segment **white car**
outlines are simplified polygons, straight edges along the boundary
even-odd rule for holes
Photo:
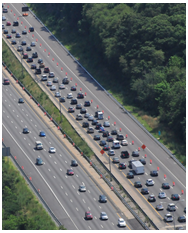
[[[176,207],[174,203],[169,203],[167,207],[168,210],[171,211],[176,211]]]
[[[47,86],[52,86],[52,81],[47,81]]]
[[[164,192],[160,192],[158,196],[158,197],[162,199],[162,198],[166,198],[166,193]]]
[[[79,188],[80,193],[81,192],[85,192],[86,190],[86,186],[84,185],[80,185]]]
[[[118,226],[123,227],[127,226],[126,225],[126,223],[124,219],[123,218],[119,218],[118,221]]]
[[[76,120],[83,120],[83,118],[82,114],[77,114]]]
[[[169,213],[167,213],[164,218],[166,222],[172,222],[173,220],[173,218],[171,214]]]
[[[147,181],[146,179],[146,185],[149,186],[153,186],[154,185],[154,181],[152,179],[148,179]]]
[[[109,150],[108,153],[108,155],[112,156],[116,154],[115,153],[114,150]]]
[[[105,127],[110,127],[110,122],[106,121],[103,123],[104,128]]]
[[[67,96],[68,99],[72,99],[73,97],[72,93],[68,93]]]
[[[61,93],[59,92],[55,92],[55,97],[61,97]]]
[[[55,153],[56,151],[56,149],[54,147],[50,147],[49,150],[50,153]]]
[[[94,117],[95,116],[91,115],[88,117],[88,121],[93,121],[94,119]]]
[[[65,89],[65,85],[64,84],[60,84],[59,87],[59,89]]]
[[[106,213],[105,212],[101,212],[100,215],[101,220],[108,220],[108,217]]]
[[[50,78],[55,77],[54,73],[53,72],[49,72],[49,76]]]
[[[41,81],[47,81],[47,76],[46,75],[42,75],[41,77]]]
[[[52,91],[56,90],[56,86],[54,85],[53,84],[50,88],[51,92]]]
[[[123,146],[127,146],[128,145],[128,141],[124,139],[124,140],[121,141],[121,145]]]

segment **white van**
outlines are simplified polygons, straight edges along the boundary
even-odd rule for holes
[[[120,144],[118,140],[114,140],[116,141],[113,141],[113,148],[120,148]]]
[[[40,150],[43,149],[43,146],[41,142],[40,141],[36,141],[35,146],[36,144],[36,149]]]

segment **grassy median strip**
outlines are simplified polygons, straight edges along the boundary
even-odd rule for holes
[[[39,86],[32,78],[25,69],[23,66],[23,78],[22,75],[22,65],[4,41],[2,38],[2,60],[4,61],[7,66],[13,73],[17,78],[25,87],[31,94],[43,107],[59,125],[63,130],[74,142],[83,152],[86,156],[90,157],[94,153],[93,152],[87,144],[76,132],[72,127],[68,120],[62,115],[62,123],[60,123],[60,117],[59,110],[53,103],[48,96]]]

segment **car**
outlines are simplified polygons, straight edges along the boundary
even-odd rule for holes
[[[55,77],[54,72],[49,72],[49,78],[51,78]],[[38,62],[40,60],[40,63],[43,63],[42,59],[39,59]]]
[[[65,102],[65,97],[60,97],[59,100],[61,102]]]
[[[41,74],[41,70],[42,69],[38,68],[35,70],[35,74]]]
[[[72,99],[73,97],[72,93],[68,93],[67,95],[67,99]]]
[[[91,115],[88,117],[88,121],[93,121],[94,119],[94,117],[95,116]]]
[[[10,83],[10,82],[8,78],[4,78],[4,85],[9,85]]]
[[[147,179],[146,181],[146,185],[149,186],[153,186],[154,185],[154,181],[151,179]]]
[[[77,104],[77,99],[73,98],[75,99],[71,99],[71,104]],[[71,92],[71,94],[72,94],[72,93]],[[68,98],[68,97],[67,96],[67,98]]]
[[[35,52],[33,53],[32,54],[33,59],[34,58],[38,58],[38,54],[39,53]]]
[[[74,175],[74,172],[72,168],[68,169],[67,170],[67,174],[70,175]]]
[[[6,26],[11,26],[11,22],[9,21],[7,21]]]
[[[27,34],[27,32],[28,31],[24,30],[22,32],[23,35]]]
[[[162,188],[165,189],[170,189],[170,187],[169,183],[162,183]]]
[[[107,216],[106,212],[101,212],[100,215],[100,219],[103,220],[108,220],[108,216]]]
[[[23,54],[23,59],[27,59],[28,58],[28,54],[26,53]]]
[[[65,89],[65,85],[64,84],[60,84],[59,87],[59,89]]]
[[[76,119],[77,120],[83,120],[83,116],[81,114],[77,114]]]
[[[13,38],[12,37],[11,34],[7,34],[6,38],[9,39]]]
[[[84,185],[80,185],[79,187],[79,191],[82,192],[86,192],[86,186]]]
[[[16,38],[20,38],[21,37],[20,33],[17,32],[16,34]]]
[[[142,187],[142,185],[140,181],[136,181],[135,183],[134,181],[134,187],[138,188]]]
[[[105,128],[104,127],[100,127],[99,130],[99,132],[105,132]]]
[[[31,67],[31,69],[36,69],[36,64],[32,64]],[[45,81],[46,81],[46,80],[45,79]]]
[[[50,153],[55,153],[56,152],[56,148],[52,147],[50,147],[49,150]]]
[[[100,145],[102,146],[106,145],[106,141],[105,140],[101,140],[99,144]]]
[[[73,107],[69,107],[68,110],[68,112],[72,112],[70,113],[75,112],[75,108]]]
[[[114,156],[115,155],[115,151],[110,149],[108,152],[109,157],[110,156]]]
[[[142,194],[149,194],[149,192],[148,188],[142,188],[141,191]]]
[[[2,29],[5,29],[5,25],[3,23],[2,25]]]
[[[16,33],[16,30],[13,28],[11,32],[12,34]]]
[[[114,138],[113,137],[109,135],[107,138],[108,143],[109,142],[113,142],[114,140]]]
[[[129,158],[129,154],[128,151],[121,151],[121,157],[124,158]]]
[[[150,171],[150,175],[153,176],[158,176],[158,171],[156,170],[152,170],[154,171]]]
[[[134,174],[132,172],[128,172],[127,174],[127,178],[134,178]]]
[[[126,169],[126,163],[122,162],[120,163],[119,164],[119,169]]]
[[[71,89],[71,91],[76,91],[77,87],[76,89],[76,86],[72,86]]]
[[[29,45],[27,48],[26,46],[26,51],[31,51],[31,47]]]
[[[19,98],[18,103],[24,103],[24,99],[23,98]]]
[[[87,133],[94,133],[94,128],[93,127],[89,127],[87,131]]]
[[[63,84],[69,84],[69,81],[67,77],[65,77],[62,81]]]
[[[114,157],[113,159],[113,163],[119,163],[120,161],[118,157]]]
[[[124,140],[125,139],[123,134],[117,134],[117,140]]]
[[[40,57],[38,60],[39,65],[40,64],[44,62],[43,61]],[[51,71],[49,74],[52,73]]]
[[[80,99],[84,98],[84,94],[82,93],[78,93],[77,96],[78,99]]]
[[[53,83],[58,83],[58,77],[54,77],[53,79]]]
[[[169,203],[167,207],[167,210],[172,211],[176,211],[176,207],[174,203]]]
[[[90,114],[86,112],[84,116],[85,118],[89,118]]]
[[[93,217],[90,211],[86,211],[88,212],[85,212],[85,219],[93,219]]]
[[[100,140],[100,135],[94,135],[94,138],[92,139],[96,140]]]
[[[44,68],[45,66],[45,64],[44,63],[40,63],[39,66],[40,68]]]
[[[85,128],[89,127],[89,123],[87,122],[83,122],[82,125],[83,128]]]
[[[101,123],[97,123],[96,125],[96,129],[100,129],[101,126],[102,128],[102,124]]]
[[[160,205],[159,203],[156,207],[156,210],[163,210],[164,208],[161,202]]]
[[[168,213],[164,216],[164,220],[167,222],[172,222],[173,220],[173,218],[171,214],[169,213]]]
[[[33,47],[35,47],[35,42],[33,42],[35,41],[31,42],[30,46]]]
[[[92,121],[92,125],[96,125],[98,122],[99,121],[95,119]]]
[[[80,103],[76,105],[76,109],[82,109],[82,104]]]
[[[184,211],[186,214],[186,208],[185,206]]]
[[[133,159],[129,161],[129,167],[132,168],[132,162],[136,161],[138,161]]]
[[[110,146],[106,144],[106,145],[103,146],[103,150],[110,150]]]
[[[178,219],[179,222],[186,222],[186,217],[184,216],[179,216]]]
[[[6,34],[8,34],[8,30],[6,28],[3,33]]]
[[[40,157],[39,157],[37,158],[36,159],[36,164],[39,165],[43,165],[44,163]]]
[[[32,57],[28,57],[27,62],[33,62],[33,58]]]
[[[13,26],[19,26],[19,22],[18,21],[14,21],[13,24]]]
[[[29,27],[29,31],[32,32],[34,32],[34,27]]]
[[[111,135],[117,135],[117,130],[115,129],[111,131]]]
[[[90,106],[90,104],[91,106],[90,101],[85,101],[84,106]]]
[[[132,154],[133,157],[138,157],[139,155],[139,151],[133,151]]]
[[[6,17],[4,16],[2,16],[2,21],[6,21]]]
[[[47,81],[47,86],[52,86],[52,81]],[[44,79],[44,81],[45,81],[45,80]]]
[[[28,134],[29,133],[29,129],[27,128],[23,128],[23,132],[24,134]]]
[[[174,200],[179,200],[180,199],[180,195],[178,194],[171,194],[171,199]]]
[[[126,223],[124,219],[123,218],[119,218],[118,221],[118,226],[121,227],[125,227],[126,225]]]
[[[71,160],[71,166],[78,166],[78,162],[75,160]]]
[[[3,8],[3,13],[8,13],[8,9],[7,8]]]
[[[103,124],[104,127],[110,127],[110,122],[109,121],[105,121]]]
[[[47,81],[47,80],[47,76],[46,75],[42,75],[41,77],[41,81]],[[47,86],[49,86],[48,83],[49,82],[47,82]]]
[[[110,134],[108,131],[104,131],[103,133],[103,137],[107,137],[111,135]]]
[[[55,92],[55,97],[61,97],[61,93],[59,92]]]
[[[106,196],[102,194],[103,195],[99,195],[99,202],[102,203],[106,203],[107,201],[107,197]]]
[[[124,140],[121,141],[121,145],[123,146],[127,146],[128,145],[128,141],[124,139]]]
[[[46,135],[44,131],[40,131],[39,136],[41,137],[45,137]]]
[[[22,46],[18,46],[17,49],[17,51],[22,52],[20,51],[24,51],[23,50]]]
[[[146,160],[144,159],[139,159],[140,162],[144,165],[146,165]]]
[[[159,192],[158,197],[162,199],[166,198],[167,197],[165,192]]]
[[[56,86],[54,85],[53,84],[50,88],[51,92],[52,91],[56,90]]]
[[[156,200],[156,198],[154,194],[150,194],[148,198],[148,201],[151,202],[155,202]]]
[[[185,229],[181,226],[179,226],[174,229],[178,230],[183,230]]]
[[[88,110],[84,108],[83,107],[80,111],[81,114],[85,114],[87,111]]]

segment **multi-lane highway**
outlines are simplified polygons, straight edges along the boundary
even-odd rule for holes
[[[97,105],[99,106],[99,110],[104,110],[104,120],[109,120],[111,127],[106,129],[110,132],[113,129],[121,130],[121,133],[128,136],[129,145],[115,151],[121,162],[124,161],[128,164],[128,162],[131,158],[132,151],[136,150],[144,144],[146,145],[146,149],[144,151],[141,149],[139,158],[135,159],[145,158],[147,163],[145,166],[145,174],[143,175],[135,176],[134,179],[127,181],[134,185],[134,181],[140,180],[144,188],[146,179],[152,178],[155,182],[154,186],[149,187],[150,194],[155,194],[157,201],[154,203],[148,203],[147,199],[148,195],[142,197],[142,199],[155,214],[157,218],[163,219],[165,213],[167,213],[167,204],[173,202],[170,198],[172,194],[176,193],[181,195],[180,200],[185,200],[177,204],[177,209],[175,213],[175,218],[183,214],[183,211],[186,204],[186,174],[166,153],[163,149],[154,142],[141,128],[136,125],[134,121],[117,106],[105,93],[72,59],[60,46],[40,23],[30,14],[25,19],[21,15],[21,10],[22,4],[9,4],[8,13],[4,14],[7,18],[7,20],[2,22],[5,24],[8,19],[11,23],[19,18],[20,25],[18,27],[8,26],[4,26],[9,30],[10,34],[13,27],[20,33],[26,28],[27,31],[30,26],[35,27],[35,31],[26,35],[21,35],[21,38],[16,39],[14,33],[12,36],[18,42],[13,47],[16,53],[17,46],[20,45],[22,40],[26,40],[28,47],[32,41],[36,41],[36,47],[32,47],[32,51],[27,53],[31,56],[33,52],[38,51],[39,57],[43,59],[45,66],[50,68],[50,71],[54,72],[56,77],[58,77],[61,83],[66,74],[66,72],[70,82],[63,91],[61,89],[61,94],[66,97],[68,93],[72,92],[75,99],[77,97],[77,93],[81,90],[86,95],[84,99],[78,100],[78,103],[84,104],[85,99],[86,100],[92,101],[91,107],[87,107],[89,113],[93,115],[97,109]],[[163,182],[168,182],[171,186],[170,190],[165,191],[167,195],[167,199],[161,200],[157,197],[159,192],[162,191],[161,186]],[[75,113],[70,114],[70,118],[74,120],[77,126],[86,135],[88,135],[82,127],[83,120],[78,123],[77,124],[75,119],[80,110],[76,110],[75,109]],[[125,171],[120,171],[117,165],[114,165],[112,170],[114,174],[119,173],[126,179],[126,175],[129,170],[128,166]],[[50,91],[45,82],[40,82],[40,75],[34,75],[33,77],[41,84],[45,87],[46,92],[51,96],[54,96],[54,93]],[[98,143],[93,140],[93,135],[86,136],[88,141],[96,146],[99,152],[101,149]],[[128,150],[130,154],[130,159],[122,159],[120,156],[122,150]],[[162,212],[155,211],[155,205],[162,201],[165,208]],[[159,176],[153,178],[149,175],[151,170],[156,170],[159,169]],[[66,102],[61,104],[63,109],[66,111],[70,105],[70,100],[66,99]],[[77,83],[77,91],[71,91],[70,88]],[[29,67],[32,64],[28,64],[24,59],[24,64]],[[37,64],[38,59],[34,59],[33,64]],[[94,134],[98,134],[96,129]],[[24,52],[26,46],[23,46]],[[53,80],[52,78],[48,78],[48,80]],[[54,84],[58,88],[58,84]],[[115,121],[117,125],[113,125]],[[103,155],[107,158],[107,154]],[[172,185],[174,181],[175,186]],[[134,146],[132,143],[134,140]],[[182,190],[184,194],[182,195]]]
[[[69,229],[94,229],[96,230],[109,229],[113,230],[122,229],[117,226],[118,219],[121,215],[110,201],[106,203],[99,203],[99,196],[102,192],[89,177],[89,176],[80,166],[73,168],[75,173],[74,176],[67,176],[67,169],[71,167],[71,159],[74,159],[72,155],[51,131],[49,128],[32,109],[26,101],[24,104],[19,104],[18,100],[21,96],[12,85],[8,86],[3,86],[2,97],[3,123],[3,139],[11,148],[12,154],[16,156],[19,163],[23,166],[26,173],[31,177],[35,187],[38,187],[43,194],[44,198],[47,202],[52,210],[62,223]],[[35,141],[40,140],[43,144],[44,150],[35,150]],[[99,217],[102,211],[106,212],[109,218],[108,221],[101,221]],[[85,220],[85,211],[90,211],[93,215],[93,220],[89,221]],[[39,166],[35,165],[37,157],[41,157],[45,165]],[[82,193],[77,190],[82,183],[86,186],[87,191]],[[56,148],[56,154],[49,154],[49,147],[52,146]],[[46,138],[39,137],[39,133],[42,129],[46,134]],[[127,219],[127,225],[126,229],[135,229],[135,225],[130,225]],[[30,134],[23,134],[23,128],[26,127],[30,130]],[[136,227],[141,229],[136,220],[134,220]]]

